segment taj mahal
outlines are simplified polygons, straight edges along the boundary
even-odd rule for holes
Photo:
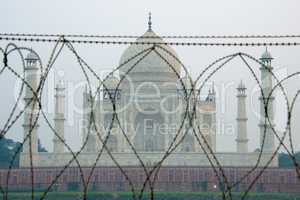
[[[83,148],[77,159],[81,166],[93,166],[96,161],[96,166],[140,166],[142,161],[147,165],[155,165],[163,159],[162,166],[210,166],[216,163],[214,156],[222,166],[235,167],[248,167],[255,166],[259,158],[258,166],[263,166],[270,160],[275,148],[275,137],[272,130],[274,116],[273,111],[273,102],[275,97],[270,98],[268,113],[271,123],[265,124],[265,114],[263,98],[259,98],[261,119],[256,131],[260,134],[260,144],[256,144],[259,149],[264,141],[261,157],[259,152],[252,152],[248,151],[247,114],[247,93],[246,84],[241,81],[236,87],[237,108],[236,119],[236,152],[216,152],[217,123],[216,94],[214,85],[210,85],[209,93],[204,97],[198,96],[192,80],[182,67],[179,57],[172,47],[164,44],[164,40],[153,31],[150,17],[147,31],[136,40],[136,44],[131,44],[123,53],[119,62],[121,67],[111,74],[100,85],[98,93],[92,94],[86,88],[82,95],[83,100],[82,107],[84,111],[81,131]],[[35,115],[32,111],[32,107],[38,106],[30,102],[34,97],[32,90],[27,87],[25,93],[24,102],[31,105],[26,108],[23,126],[24,138],[30,133],[31,142],[25,141],[20,158],[20,167],[30,167],[30,150],[32,154],[32,164],[37,167],[63,167],[71,161],[71,166],[78,165],[64,145],[65,134],[65,97],[66,89],[63,82],[57,82],[55,90],[55,106],[54,127],[56,133],[53,137],[53,152],[38,152],[38,137],[40,130],[37,122],[32,128],[31,117]],[[273,85],[271,73],[272,67],[272,55],[266,50],[261,56],[260,61],[265,64],[260,67],[261,82],[265,94],[270,94]],[[31,52],[26,56],[26,79],[33,90],[37,89],[40,78],[38,73],[37,56]],[[278,167],[278,160],[276,155],[269,166]],[[164,159],[167,151],[172,152]],[[101,156],[97,159],[100,152]]]

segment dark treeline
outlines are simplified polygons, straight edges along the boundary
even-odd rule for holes
[[[279,167],[284,168],[290,168],[294,167],[294,164],[291,158],[288,154],[284,153],[280,153],[279,156]],[[300,152],[296,152],[298,153],[295,153],[295,157],[298,164],[300,165]]]
[[[8,168],[10,165],[14,155],[17,151],[21,144],[21,143],[15,141],[11,139],[8,139],[4,137],[0,139],[0,168]],[[20,153],[18,153],[12,165],[14,168],[19,167],[19,163]],[[39,152],[47,152],[47,151],[40,143],[40,141],[38,141],[38,148]]]

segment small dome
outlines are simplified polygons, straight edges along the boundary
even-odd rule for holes
[[[263,60],[269,60],[273,59],[273,58],[269,51],[266,49],[264,53],[262,55],[260,59]]]
[[[106,80],[105,80],[103,84],[103,88],[104,90],[107,89],[116,89],[120,81],[119,78],[113,75],[109,75]]]
[[[122,55],[120,60],[120,64],[124,63],[129,60],[131,60],[120,68],[120,74],[126,74],[130,69],[130,72],[142,72],[165,73],[171,73],[176,76],[175,70],[179,75],[181,66],[179,62],[175,59],[178,59],[178,56],[174,50],[170,46],[163,44],[164,40],[153,32],[150,28],[146,33],[136,40],[136,42],[141,43],[145,42],[146,43],[157,43],[161,47],[154,48],[172,67],[169,66],[157,53],[153,51],[144,58],[132,69],[131,69],[134,64],[146,54],[145,52],[138,56],[133,59],[130,59],[137,54],[153,46],[153,44],[132,44],[126,49]]]
[[[36,54],[32,51],[30,51],[27,55],[25,59],[26,60],[28,60],[35,61],[39,59]]]

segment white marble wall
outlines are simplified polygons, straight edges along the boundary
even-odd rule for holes
[[[205,154],[201,153],[183,153],[177,152],[172,154],[163,162],[163,166],[211,166]],[[245,154],[237,153],[216,153],[215,155],[221,165],[225,167],[250,167],[255,165],[258,159],[259,153],[254,152]],[[62,153],[58,154],[48,153],[40,153],[36,155],[38,159],[35,159],[34,166],[39,167],[52,167],[63,166],[67,163],[72,159],[72,155],[69,153]],[[113,153],[113,156],[120,166],[139,166],[140,164],[136,156],[132,153]],[[146,153],[144,152],[139,154],[144,163],[148,165],[152,165],[158,162],[164,155],[164,153],[159,152],[154,152]],[[81,153],[78,157],[78,161],[82,167],[92,166],[96,160],[97,154],[93,153]],[[96,166],[115,166],[115,164],[106,152],[102,154]],[[20,161],[20,167],[29,167],[29,158],[28,154],[22,154]],[[271,154],[266,153],[262,155],[262,156],[258,166],[264,166],[268,161],[271,157]],[[278,158],[276,155],[273,160],[269,166],[272,167],[278,167]],[[74,160],[71,164],[71,166],[79,166]],[[212,155],[208,156],[212,159]],[[214,160],[213,163],[217,163]]]

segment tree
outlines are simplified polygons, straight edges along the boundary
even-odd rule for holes
[[[16,142],[10,139],[5,139],[7,138],[4,137],[0,138],[0,168],[8,168],[11,164],[13,168],[14,167],[18,167],[19,165],[19,161],[20,153],[22,150],[22,148],[20,148],[20,143],[18,142]],[[14,162],[13,159],[13,157],[14,158]],[[17,152],[18,151],[19,149],[19,152]],[[17,153],[16,155],[16,151]],[[15,156],[15,159],[14,157]]]
[[[279,156],[279,167],[285,168],[289,168],[294,167],[294,164],[292,159],[288,154],[284,153],[280,153]],[[295,157],[298,164],[300,165],[300,152],[296,152],[298,153],[295,153]]]

